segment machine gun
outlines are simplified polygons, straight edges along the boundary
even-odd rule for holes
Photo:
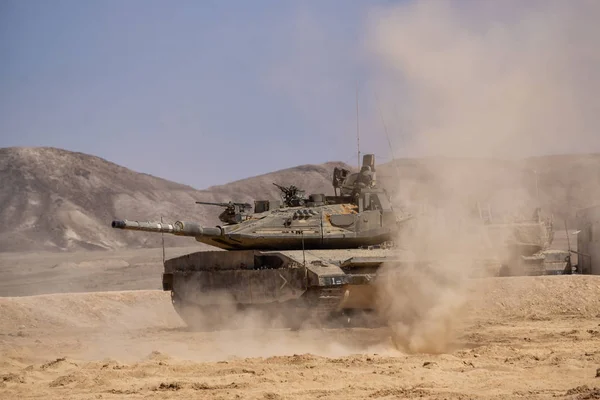
[[[276,183],[272,183],[282,191],[282,199],[286,207],[294,207],[303,206],[306,200],[304,198],[305,191],[301,190],[294,185],[291,185],[287,187],[281,186]]]
[[[350,174],[350,171],[346,169],[342,168],[335,167],[334,169],[332,182],[334,189],[335,196],[341,195],[341,191],[339,195],[338,193],[338,189],[342,188],[343,185],[347,178]]]
[[[226,203],[208,202],[197,201],[194,203],[204,205],[212,205],[216,206],[225,207],[225,210],[218,216],[219,220],[225,223],[230,224],[235,224],[243,222],[249,218],[249,213],[252,209],[251,204],[247,203],[238,203],[230,202]]]

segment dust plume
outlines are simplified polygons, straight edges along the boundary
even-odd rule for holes
[[[480,268],[480,275],[486,276],[487,271],[480,265],[475,265],[484,247],[481,241],[482,227],[476,220],[466,218],[456,213],[457,209],[440,209],[421,216],[397,239],[401,246],[411,250],[415,259],[401,265],[392,262],[384,264],[379,270],[375,285],[377,289],[376,305],[379,314],[391,328],[394,343],[399,350],[410,353],[442,353],[447,351],[453,346],[458,332],[456,328],[461,324],[468,298],[471,293],[470,280],[474,267]]]
[[[95,327],[95,331],[84,351],[76,356],[87,360],[112,359],[123,361],[140,361],[157,352],[165,356],[198,362],[219,361],[238,358],[284,356],[296,354],[309,354],[326,357],[340,357],[360,353],[374,353],[383,354],[396,353],[389,345],[389,334],[367,330],[311,329],[318,327],[304,320],[305,315],[301,315],[295,307],[286,308],[285,304],[268,307],[240,307],[229,292],[213,291],[196,297],[199,302],[173,305],[168,301],[145,304],[141,298],[131,304],[123,304]],[[193,290],[193,284],[184,290]],[[290,330],[290,326],[302,329]],[[102,305],[111,303],[105,300]],[[147,336],[154,336],[150,341]]]
[[[593,0],[551,1],[483,1],[473,2],[415,1],[374,10],[369,19],[367,44],[374,57],[375,85],[380,92],[388,114],[392,114],[409,142],[403,145],[402,152],[408,154],[505,158],[555,153],[600,151],[600,136],[597,132],[597,116],[600,109],[600,53],[596,50],[600,34],[600,26],[596,23],[600,15],[600,3]]]
[[[387,346],[382,346],[380,337],[376,334],[370,334],[364,337],[359,333],[338,332],[334,329],[329,331],[318,321],[309,319],[311,315],[315,315],[314,310],[298,308],[295,302],[288,304],[284,302],[276,304],[240,307],[231,293],[223,291],[212,291],[196,298],[197,304],[179,304],[176,308],[190,331],[218,332],[218,341],[209,352],[199,355],[195,355],[194,359],[215,360],[232,357],[264,357],[308,353],[321,356],[338,357],[368,351],[381,353],[387,351]],[[201,300],[210,301],[210,305],[203,305]]]
[[[491,202],[513,217],[531,215],[537,200],[531,190],[531,177],[516,176],[493,166],[493,160],[545,154],[600,150],[600,137],[596,128],[600,102],[597,95],[600,89],[600,54],[596,49],[600,33],[600,2],[582,1],[479,2],[415,1],[375,9],[369,17],[366,42],[374,69],[373,85],[382,100],[381,108],[389,121],[394,121],[394,131],[403,133],[395,154],[444,157],[444,164],[429,160],[430,171],[437,185],[427,198],[399,194],[403,201],[419,205],[427,201],[430,212],[417,220],[415,230],[409,237],[400,239],[403,247],[413,250],[418,261],[436,260],[426,268],[417,263],[401,271],[387,266],[381,271],[389,276],[380,280],[383,296],[382,311],[394,327],[398,346],[409,352],[444,352],[450,343],[463,306],[466,301],[467,266],[479,264],[481,257],[507,257],[490,249],[488,239],[481,230],[481,215],[474,211],[479,202]],[[482,160],[482,169],[473,168],[475,163],[460,163],[465,156]],[[399,184],[399,192],[411,190]]]

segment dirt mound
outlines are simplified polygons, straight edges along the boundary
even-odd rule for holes
[[[130,291],[122,292],[75,293],[5,298],[0,298],[0,332],[12,332],[24,329],[49,329],[90,328],[102,326],[121,326],[125,328],[142,328],[150,326],[174,327],[181,326],[181,321],[173,310],[168,293],[159,291]]]
[[[571,276],[552,276],[495,278],[475,280],[469,307],[475,317],[480,318],[491,318],[500,316],[507,318],[527,318],[532,319],[571,315],[593,317],[600,315],[600,276],[578,275]]]

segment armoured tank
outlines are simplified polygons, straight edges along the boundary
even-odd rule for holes
[[[491,217],[491,212],[482,217],[488,240],[494,250],[501,265],[499,272],[499,276],[546,275],[545,259],[547,250],[553,242],[553,223],[552,218],[542,218],[541,209],[537,207],[530,218],[514,218],[504,221],[494,221]]]
[[[334,195],[314,194],[307,196],[295,186],[281,187],[281,200],[256,200],[253,207],[246,203],[204,203],[226,208],[219,216],[223,225],[208,228],[195,222],[180,221],[169,223],[116,220],[112,222],[112,228],[162,233],[193,237],[196,241],[215,247],[215,251],[201,251],[166,260],[162,281],[163,290],[170,291],[174,308],[188,325],[197,328],[222,327],[233,311],[253,309],[284,320],[296,328],[308,321],[320,323],[335,319],[350,322],[351,317],[373,311],[375,292],[373,282],[379,267],[384,263],[406,261],[392,244],[412,216],[395,211],[385,190],[377,186],[375,156],[367,153],[363,158],[362,168],[356,173],[336,167],[333,172]]]

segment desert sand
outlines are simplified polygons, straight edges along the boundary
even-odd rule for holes
[[[125,398],[293,399],[402,398],[457,399],[537,399],[548,398],[585,399],[600,398],[600,276],[547,276],[473,279],[468,286],[464,312],[456,316],[454,334],[449,346],[440,354],[410,353],[393,347],[390,329],[344,328],[293,331],[250,326],[237,330],[202,332],[189,330],[171,307],[169,293],[158,290],[117,290],[100,292],[62,293],[0,298],[0,398],[112,399]],[[111,290],[116,282],[114,270],[103,283],[92,290]],[[9,269],[8,257],[3,257],[3,270]],[[86,268],[84,261],[68,268]],[[113,260],[108,271],[118,267]],[[5,279],[3,289],[11,286]]]

